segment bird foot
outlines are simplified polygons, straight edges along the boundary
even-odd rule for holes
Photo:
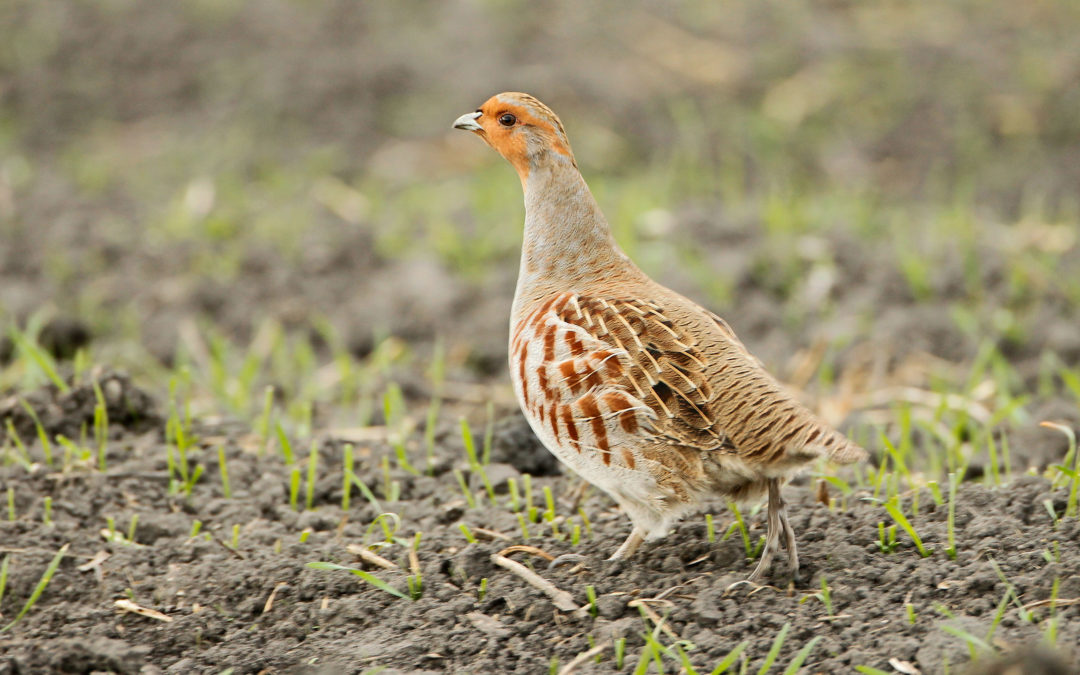
[[[589,558],[580,554],[574,554],[563,554],[553,559],[548,565],[548,569],[554,569],[562,565],[573,564],[586,564],[589,560]]]

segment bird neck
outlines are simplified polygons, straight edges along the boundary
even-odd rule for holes
[[[598,281],[604,281],[628,269],[636,269],[615,242],[608,224],[580,172],[569,163],[552,162],[532,166],[523,179],[526,212],[524,238],[515,305],[522,308],[552,292],[580,289]]]

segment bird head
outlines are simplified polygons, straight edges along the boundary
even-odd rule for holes
[[[475,132],[513,165],[524,184],[531,170],[550,162],[566,163],[576,168],[576,164],[562,124],[554,112],[534,97],[521,92],[505,92],[492,97],[474,112],[463,115],[454,122],[454,128]]]

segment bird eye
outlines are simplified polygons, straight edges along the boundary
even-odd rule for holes
[[[513,126],[516,123],[517,119],[514,115],[509,113],[505,113],[498,118],[499,123],[504,126],[509,127]]]

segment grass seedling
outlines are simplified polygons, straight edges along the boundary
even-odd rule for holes
[[[43,524],[48,527],[52,525],[52,498],[49,496],[45,496],[43,500]]]
[[[408,433],[408,423],[405,412],[406,407],[403,395],[399,386],[391,382],[384,395],[383,400],[384,417],[387,428],[391,430],[390,442],[393,447],[400,468],[414,475],[419,475],[418,471],[412,466],[408,459],[405,444]]]
[[[487,592],[488,578],[485,577],[480,580],[478,591],[478,602],[483,602]]]
[[[782,675],[797,675],[802,666],[816,645],[822,638],[821,636],[816,636],[800,649],[784,671]]]
[[[1062,463],[1052,467],[1062,476],[1068,477],[1070,486],[1066,509],[1065,517],[1076,517],[1078,513],[1078,498],[1080,498],[1080,455],[1077,451],[1077,441],[1075,432],[1071,427],[1059,424],[1043,421],[1040,426],[1057,430],[1065,435],[1068,441],[1068,450]],[[1073,466],[1069,469],[1069,463],[1073,461]]]
[[[927,486],[929,489],[936,506],[940,507],[945,502],[941,492],[939,484],[936,480],[931,480],[927,482]]]
[[[520,510],[521,505],[519,491],[516,478],[510,477],[507,482],[508,483],[509,501],[510,507],[512,512],[516,512]]]
[[[299,543],[302,544],[306,543],[310,536],[312,532],[311,528],[306,528],[301,531],[299,538]]]
[[[598,609],[596,601],[596,595],[594,585],[586,585],[586,593],[589,605],[589,614],[595,619],[598,615]]]
[[[1052,525],[1056,527],[1059,521],[1059,517],[1054,506],[1052,499],[1048,498],[1042,501],[1042,504],[1050,516]]]
[[[878,526],[879,538],[878,543],[879,551],[885,554],[890,554],[895,551],[898,545],[896,538],[896,525],[885,528],[884,523],[879,521]]]
[[[593,538],[593,532],[591,527],[591,523],[586,512],[585,511],[584,507],[579,507],[579,514],[585,527],[586,534],[588,535],[590,539]]]
[[[306,480],[305,501],[305,508],[310,511],[313,507],[314,501],[314,493],[316,481],[319,453],[318,442],[312,442],[309,455]]]
[[[925,548],[919,536],[909,521],[900,509],[898,497],[895,496],[884,505],[886,510],[898,525],[910,536],[916,547],[921,557],[927,557],[931,555],[933,551]]]
[[[275,391],[273,386],[267,386],[264,391],[262,412],[258,422],[259,436],[260,440],[258,454],[261,458],[265,453],[270,441]]]
[[[35,410],[24,400],[20,399],[20,403],[34,422],[38,438],[42,448],[46,463],[50,468],[54,467],[52,451],[52,447],[47,434]],[[10,418],[7,423],[9,434],[12,434],[19,448],[25,452],[25,448],[18,436],[14,431]]]
[[[25,355],[52,384],[62,393],[67,393],[69,388],[65,381],[61,378],[56,369],[55,362],[51,355],[37,345],[36,341],[13,326],[9,332],[12,342],[21,354]]]
[[[715,533],[713,517],[711,513],[706,513],[705,516],[706,528],[707,540],[710,544],[715,542]]]
[[[963,640],[968,649],[970,658],[972,662],[977,661],[980,652],[994,653],[994,649],[982,639],[955,625],[946,623],[941,625],[942,630]]]
[[[766,656],[765,659],[756,675],[765,675],[772,666],[778,657],[784,642],[791,626],[790,622],[786,622],[774,639],[769,651]]]
[[[383,512],[381,505],[369,487],[359,479],[359,477],[354,473],[350,472],[352,476],[350,476],[352,485],[356,487],[370,504],[374,507],[375,511],[381,513]]]
[[[518,512],[517,517],[522,533],[522,537],[524,541],[528,541],[530,538],[530,533],[527,524],[527,520],[524,515]]]
[[[392,503],[397,501],[400,494],[400,484],[396,481],[391,479],[391,473],[389,457],[383,456],[381,462],[381,466],[383,477],[383,489],[384,497],[387,501]]]
[[[358,577],[376,588],[394,596],[404,599],[408,597],[386,582],[372,574],[362,570],[327,562],[308,562],[307,567],[314,569],[333,571],[346,571]]]
[[[987,633],[985,640],[987,643],[992,644],[993,636],[999,624],[1003,617],[1008,606],[1009,598],[1009,593],[1007,589],[998,604],[995,614]]]
[[[405,578],[409,589],[409,596],[411,600],[415,601],[420,599],[423,595],[422,582],[422,576],[418,573]]]
[[[474,544],[478,542],[474,534],[472,533],[470,528],[464,523],[460,523],[459,528],[462,533],[469,544]]]
[[[1041,555],[1048,564],[1059,563],[1060,561],[1060,547],[1059,542],[1055,540],[1052,543],[1052,548],[1045,549]]]
[[[1052,648],[1056,648],[1057,642],[1057,632],[1060,617],[1057,614],[1057,603],[1060,581],[1060,577],[1055,577],[1052,587],[1049,606],[1051,614],[1044,632],[1044,642]]]
[[[0,564],[0,602],[1,604],[6,589],[11,553],[5,555],[2,564]]]
[[[6,491],[8,520],[11,522],[15,522],[17,518],[16,515],[14,488],[8,487]]]
[[[224,445],[219,445],[217,449],[219,464],[219,471],[223,490],[223,494],[226,499],[231,499],[231,491],[227,467]]]
[[[711,672],[711,675],[721,675],[727,671],[739,659],[743,652],[749,645],[749,641],[743,641],[734,647],[714,668]],[[745,667],[742,669],[745,671]]]
[[[56,553],[46,569],[34,590],[20,611],[14,619],[0,630],[0,633],[6,632],[18,623],[32,608],[46,588],[71,544],[64,544]],[[5,564],[4,571],[4,578],[6,579],[7,566]]]
[[[131,518],[128,529],[127,534],[127,541],[135,544],[135,535],[137,527],[139,517],[137,513],[134,513]]]
[[[395,512],[385,512],[379,514],[368,527],[365,533],[364,540],[366,543],[369,539],[377,524],[382,529],[384,536],[384,545],[396,543],[400,543],[395,536],[401,525],[400,518]]]
[[[908,621],[910,625],[915,625],[917,618],[916,612],[913,604],[909,603],[905,603],[906,612]]]
[[[494,489],[487,476],[483,465],[477,456],[474,439],[468,422],[465,417],[460,417],[460,424],[464,446],[470,470],[479,476],[492,503],[494,503],[495,497]]]
[[[292,446],[284,429],[279,421],[275,425],[276,434],[280,450],[282,454],[283,460],[286,466],[290,466],[294,463],[295,459]]]
[[[78,446],[64,435],[58,434],[55,438],[56,442],[63,448],[64,454],[63,466],[66,471],[72,465],[76,459],[83,459],[86,453]]]
[[[989,458],[989,472],[988,476],[992,485],[997,486],[1001,484],[1000,472],[997,445],[994,440],[993,434],[987,434],[987,447]]]
[[[105,472],[107,468],[107,447],[109,424],[106,402],[102,391],[98,382],[95,379],[92,383],[96,401],[93,416],[93,426],[95,442],[97,447],[98,468],[100,472]]]
[[[341,508],[343,512],[347,512],[349,508],[353,478],[354,465],[353,448],[352,444],[346,443],[343,447],[343,476],[342,489]]]
[[[614,657],[616,670],[621,670],[623,667],[625,655],[626,637],[621,637],[614,640]]]
[[[468,486],[466,481],[461,471],[457,469],[453,469],[453,473],[465,498],[466,501],[469,508],[476,508],[476,500]]]
[[[190,498],[194,486],[201,477],[204,471],[204,466],[201,464],[197,464],[187,480],[185,482],[183,486],[185,496]]]
[[[1021,601],[1014,585],[1009,581],[995,561],[991,559],[988,562],[994,570],[999,578],[1006,587],[1008,596],[1010,597],[1018,609],[1018,614],[1022,621],[1029,623],[1034,623],[1034,618],[1030,610],[1027,609]]]
[[[736,520],[736,526],[741,534],[747,559],[751,561],[756,559],[764,545],[764,538],[761,539],[756,547],[752,544],[750,535],[737,504],[729,501],[728,505]]]
[[[230,543],[230,547],[235,551],[238,547],[238,542],[240,530],[239,524],[234,524],[232,528],[232,533]]]
[[[27,449],[20,436],[15,429],[11,418],[10,417],[5,420],[5,424],[7,433],[7,439],[14,444],[18,452],[20,462],[25,468],[29,468],[32,463]],[[9,463],[8,458],[8,443],[5,443],[5,464]],[[46,457],[47,463],[51,466],[51,451]]]
[[[290,484],[289,499],[290,507],[293,511],[298,510],[298,498],[301,480],[301,473],[299,467],[293,466],[290,472]]]
[[[893,675],[885,671],[872,667],[864,665],[855,666],[855,670],[859,673],[863,675]]]
[[[958,487],[958,476],[954,473],[948,474],[949,488],[949,502],[947,518],[947,545],[946,553],[950,560],[956,560],[957,554],[957,550],[955,542],[955,516],[956,498]]]
[[[552,491],[550,486],[543,486],[543,492],[546,505],[546,509],[543,515],[544,519],[549,521],[553,521],[555,517],[555,503]]]
[[[807,595],[800,599],[800,604],[804,603],[808,600],[815,598],[821,601],[825,607],[827,617],[833,617],[833,609],[831,601],[831,593],[825,576],[823,575],[820,583],[821,591]]]
[[[422,574],[418,555],[418,551],[422,537],[422,533],[418,531],[414,533],[414,537],[409,552],[410,570],[414,573],[407,580],[410,592],[411,599],[415,601],[421,598],[423,593]]]
[[[570,538],[571,544],[575,547],[579,545],[580,539],[581,530],[580,525],[575,523],[572,528]]]
[[[202,524],[200,520],[193,521],[191,530],[189,535],[189,539],[193,539],[197,537],[201,530]]]

